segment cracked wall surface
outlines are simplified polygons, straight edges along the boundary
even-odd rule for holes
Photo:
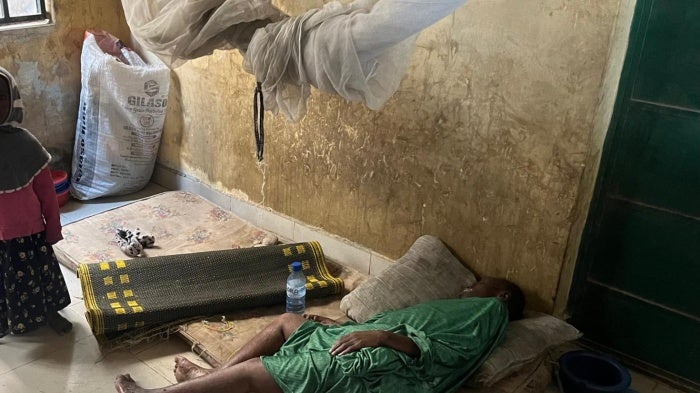
[[[421,34],[407,74],[396,95],[378,112],[316,91],[309,100],[307,117],[297,124],[287,123],[282,116],[266,115],[265,164],[256,163],[252,117],[254,78],[242,70],[239,53],[221,51],[174,69],[169,112],[159,158],[160,162],[231,194],[248,199],[299,220],[354,241],[394,259],[402,255],[419,235],[432,234],[441,238],[477,274],[509,277],[525,288],[531,307],[551,311],[573,218],[572,214],[589,146],[597,102],[619,0],[586,1],[546,0],[473,0]]]

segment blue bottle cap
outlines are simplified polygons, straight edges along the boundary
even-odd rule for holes
[[[292,262],[292,270],[295,271],[300,271],[302,270],[302,266],[301,262],[296,261],[298,262]]]

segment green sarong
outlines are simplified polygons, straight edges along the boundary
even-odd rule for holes
[[[328,326],[308,321],[298,328],[275,355],[262,357],[262,363],[285,393],[351,393],[382,392],[421,393],[432,392],[439,393],[455,391],[485,360],[503,337],[508,321],[507,309],[503,303],[495,298],[470,298],[433,301],[404,309],[379,313],[363,324],[350,322],[339,326]],[[330,356],[329,349],[337,339],[352,331],[383,330],[405,335],[412,339],[420,349],[420,357],[413,358],[401,352],[387,348],[366,348],[341,356]]]

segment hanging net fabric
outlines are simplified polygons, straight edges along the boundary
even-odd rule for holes
[[[185,61],[210,54],[216,49],[237,49],[245,51],[255,30],[269,23],[281,20],[288,17],[272,5],[271,0],[121,0],[127,22],[133,35],[145,48],[159,56],[165,63],[174,67],[180,65]]]
[[[324,92],[338,95],[350,101],[360,101],[373,110],[378,110],[396,91],[409,63],[417,34],[454,11],[467,0],[358,0],[348,4],[333,1],[318,9],[312,9],[301,15],[288,17],[267,0],[122,0],[128,24],[137,40],[149,50],[155,53],[168,64],[175,66],[186,60],[210,54],[214,49],[239,49],[244,57],[244,69],[255,76],[262,88],[265,109],[276,113],[280,111],[293,121],[299,121],[306,114],[306,103],[311,85]]]

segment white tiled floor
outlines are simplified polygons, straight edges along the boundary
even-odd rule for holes
[[[59,336],[49,329],[44,328],[24,336],[7,336],[0,339],[0,393],[91,393],[114,392],[113,381],[115,375],[128,372],[146,388],[161,387],[175,382],[172,372],[175,355],[184,355],[201,365],[206,366],[205,362],[192,354],[185,342],[175,337],[146,344],[129,350],[102,352],[90,330],[84,315],[84,306],[79,282],[74,272],[62,267],[73,303],[61,313],[74,324],[73,331],[65,336]],[[140,192],[124,197],[105,198],[86,202],[72,201],[62,208],[61,220],[64,226],[78,220],[166,190],[160,186],[152,184]],[[633,372],[632,387],[640,393],[680,393],[666,385],[646,376]],[[557,393],[557,389],[551,386],[546,393]],[[381,256],[377,256],[377,263],[381,262]],[[378,272],[382,267],[375,267]]]

